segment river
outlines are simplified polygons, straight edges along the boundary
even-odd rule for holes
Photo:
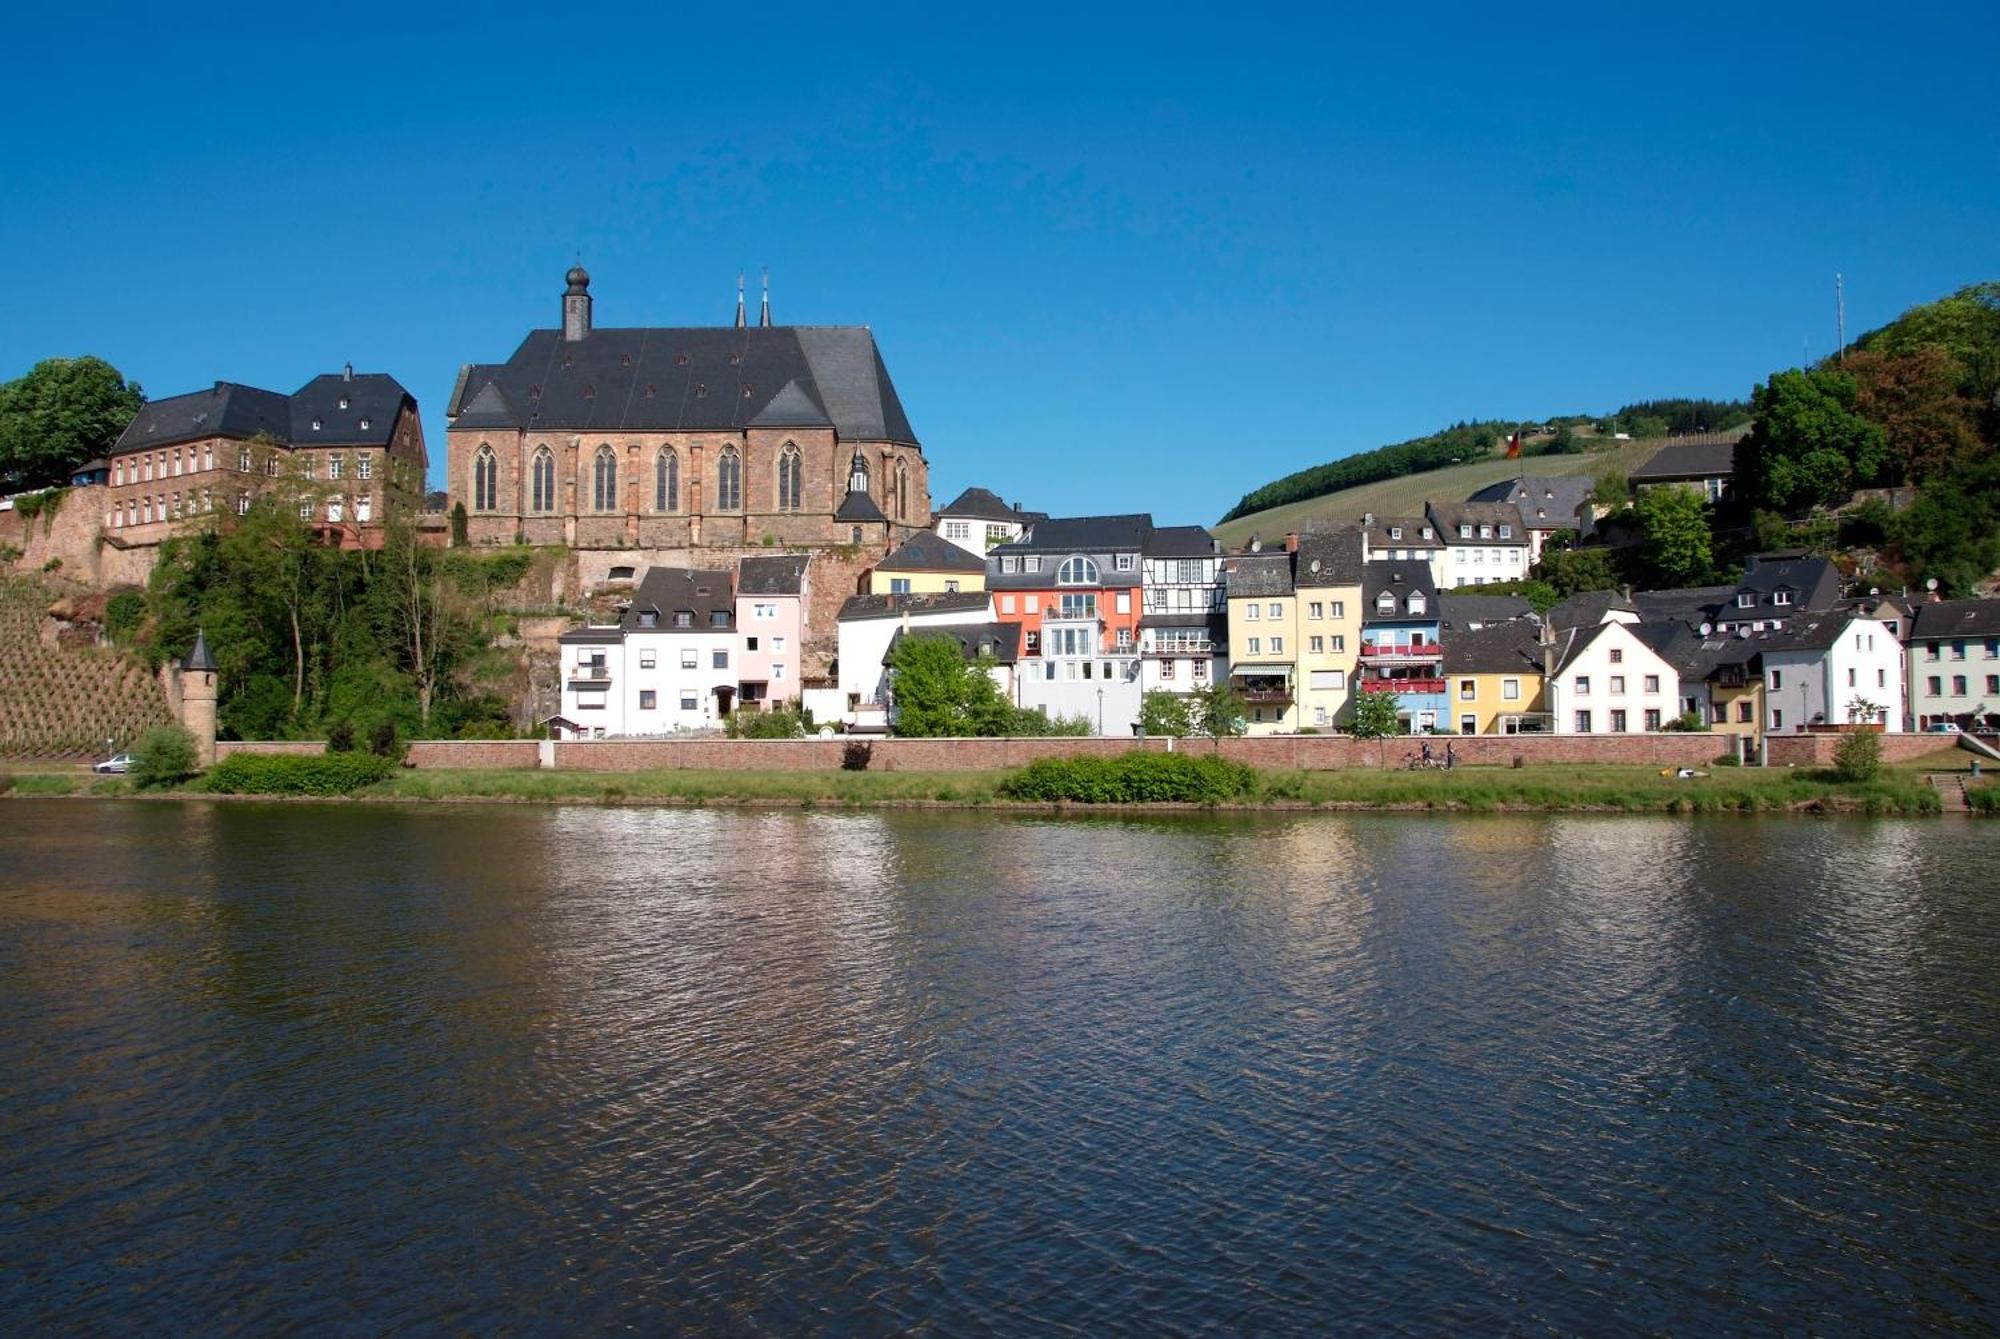
[[[1805,1332],[1989,1331],[2000,1322],[2000,824],[1950,821],[1348,815],[1079,820],[979,814],[6,800],[0,820],[0,1327],[92,1330],[839,1333]]]

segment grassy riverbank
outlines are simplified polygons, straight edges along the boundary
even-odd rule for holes
[[[1649,767],[1463,768],[1453,772],[1277,771],[1257,773],[1252,791],[1224,808],[1383,809],[1451,812],[1810,813],[1926,814],[1939,812],[1938,798],[1917,772],[1893,768],[1873,783],[1843,784],[1818,771],[1718,768],[1702,777],[1680,780]],[[355,793],[363,801],[745,804],[858,807],[934,805],[1015,807],[999,797],[1006,772],[764,772],[669,770],[620,773],[518,770],[407,771]],[[130,795],[130,783],[69,769],[16,772],[10,793],[17,795]],[[160,794],[199,795],[198,784]]]

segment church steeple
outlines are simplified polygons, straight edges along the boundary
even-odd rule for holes
[[[772,326],[770,307],[768,268],[762,273],[762,292],[759,327],[768,327]]]
[[[592,301],[588,291],[590,277],[579,261],[567,274],[567,287],[562,301],[563,319],[563,337],[566,342],[584,339],[591,331]]]
[[[745,285],[745,279],[743,274],[739,271],[738,282],[738,290],[734,324],[736,328],[741,329],[747,327],[744,289]]]

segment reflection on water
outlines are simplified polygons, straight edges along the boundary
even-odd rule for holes
[[[8,802],[0,845],[0,1319],[8,1329],[531,1329],[1214,1332],[1991,1328],[1995,1261],[2000,826],[1955,823],[1359,816],[1072,821],[968,815]]]

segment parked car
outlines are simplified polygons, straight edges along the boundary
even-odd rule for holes
[[[1955,723],[1949,722],[1938,722],[1928,727],[1928,733],[1949,734],[1956,734],[1961,733],[1961,727]]]
[[[109,774],[116,773],[128,773],[133,765],[133,758],[130,753],[120,752],[105,760],[93,764],[92,772]]]

